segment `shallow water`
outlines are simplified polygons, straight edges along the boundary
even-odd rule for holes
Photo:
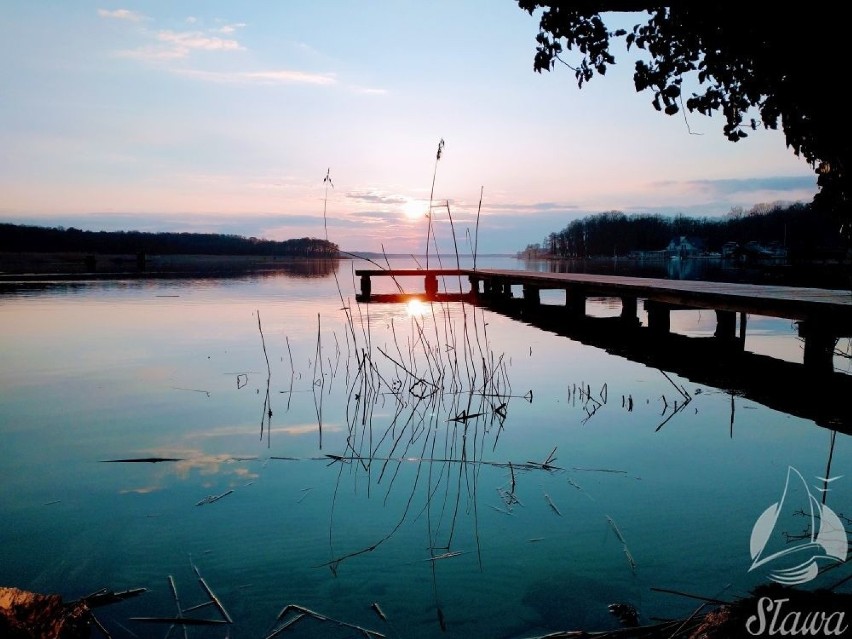
[[[164,637],[169,626],[135,622],[132,617],[174,617],[177,607],[167,578],[172,575],[184,609],[209,600],[197,577],[201,574],[233,618],[229,637],[263,638],[276,628],[276,617],[287,603],[394,637],[528,637],[558,630],[616,628],[606,605],[625,601],[637,607],[641,620],[692,614],[696,601],[651,589],[660,587],[729,600],[768,580],[766,569],[749,572],[751,531],[759,515],[780,497],[791,465],[819,496],[817,477],[848,475],[833,482],[825,503],[844,518],[852,516],[851,438],[735,394],[693,382],[510,319],[495,312],[460,304],[356,304],[355,264],[343,261],[334,278],[260,274],[228,279],[59,282],[44,288],[13,287],[0,298],[0,434],[0,584],[77,598],[104,587],[149,589],[139,597],[97,611],[113,637]],[[746,348],[800,362],[801,346],[788,321],[752,317]],[[353,629],[306,617],[280,636],[350,637]],[[711,313],[674,313],[672,329],[690,335],[712,334]],[[816,589],[850,574],[846,564],[806,584]],[[808,523],[793,507],[785,532],[800,533]],[[190,637],[225,637],[223,628],[191,627]],[[606,300],[593,300],[590,314],[618,314]],[[210,605],[186,614],[221,619]],[[808,507],[805,489],[789,495]],[[108,460],[170,458],[156,463]],[[386,621],[370,606],[378,602]]]

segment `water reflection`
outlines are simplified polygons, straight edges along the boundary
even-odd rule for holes
[[[531,636],[562,630],[615,628],[608,604],[632,602],[641,618],[688,616],[696,606],[650,589],[663,587],[713,596],[729,585],[743,593],[765,576],[749,573],[748,538],[755,520],[776,498],[788,464],[795,464],[805,477],[840,475],[852,452],[849,437],[822,428],[760,397],[717,383],[715,366],[696,364],[696,373],[669,367],[665,358],[700,359],[679,342],[664,353],[640,332],[632,345],[618,345],[592,325],[564,335],[504,309],[474,307],[449,298],[410,312],[406,303],[359,305],[345,285],[342,297],[334,280],[272,277],[212,282],[202,292],[188,281],[145,288],[92,285],[71,297],[61,292],[3,298],[0,319],[9,337],[0,344],[4,368],[0,423],[7,454],[1,458],[0,581],[74,597],[107,585],[149,587],[149,593],[104,614],[113,637],[148,635],[131,617],[175,614],[175,602],[166,577],[173,576],[185,609],[210,601],[197,585],[200,572],[234,619],[233,635],[262,638],[303,610],[391,636]],[[293,628],[292,636],[332,636],[343,629],[310,616]],[[840,478],[826,498],[834,511],[849,517],[848,485]],[[809,395],[815,405],[832,401],[794,377],[787,394]],[[105,463],[103,459],[169,458],[174,461]],[[778,370],[752,370],[750,376],[778,379]],[[815,585],[840,580],[839,571]]]
[[[714,337],[690,337],[674,333],[656,334],[647,327],[636,324],[628,325],[619,317],[587,317],[570,321],[563,306],[543,305],[531,308],[520,300],[482,302],[491,310],[549,332],[591,345],[650,367],[675,373],[697,383],[712,386],[759,402],[767,406],[812,420],[825,427],[852,433],[852,419],[846,399],[852,392],[852,376],[841,374],[815,375],[801,364],[744,351],[739,344],[727,344]]]
[[[213,260],[170,259],[164,256],[156,269],[142,272],[68,273],[0,274],[0,295],[10,296],[19,295],[29,296],[61,292],[66,293],[85,293],[95,287],[134,287],[157,288],[164,284],[204,286],[212,281],[216,287],[230,280],[240,281],[278,280],[282,277],[302,279],[324,279],[335,275],[340,271],[341,263],[350,264],[350,260],[326,259],[271,258],[257,260],[230,260],[221,257]]]
[[[409,317],[416,318],[420,318],[429,313],[429,305],[419,298],[413,298],[406,303],[406,311]]]

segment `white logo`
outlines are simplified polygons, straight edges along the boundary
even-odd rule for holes
[[[792,465],[788,470],[784,490],[779,501],[768,507],[756,521],[751,534],[750,551],[753,562],[748,572],[770,563],[776,565],[768,575],[771,580],[786,585],[802,584],[815,578],[819,572],[818,560],[826,560],[833,563],[842,563],[847,559],[848,543],[845,528],[837,514],[828,507],[815,499],[802,475]],[[809,526],[803,535],[794,537],[799,543],[789,545],[790,537],[785,532],[776,530],[782,510],[789,513],[792,506],[785,504],[789,493],[794,494],[803,487],[805,493],[797,495],[802,508],[795,513],[808,519]],[[841,477],[828,478],[816,478],[826,484]],[[822,493],[828,488],[818,488]],[[778,543],[783,536],[784,542]],[[781,545],[781,550],[774,550]]]

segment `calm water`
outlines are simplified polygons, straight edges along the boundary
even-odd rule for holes
[[[281,608],[290,603],[392,637],[529,637],[559,630],[617,628],[606,605],[624,601],[637,607],[641,620],[692,614],[696,601],[652,590],[658,587],[732,600],[767,580],[766,570],[750,571],[750,535],[758,516],[781,496],[790,465],[820,494],[818,477],[847,475],[832,483],[826,503],[843,518],[852,516],[852,446],[849,437],[718,388],[706,387],[479,308],[452,304],[356,304],[355,264],[342,262],[335,276],[268,274],[216,280],[99,281],[11,287],[0,298],[0,584],[77,598],[100,589],[148,588],[140,597],[97,610],[113,637],[164,637],[169,625],[142,624],[131,617],[175,617],[172,577],[184,609],[208,601],[195,569],[215,593],[234,621],[228,637],[261,639],[273,631]],[[800,363],[802,348],[789,321],[751,317],[746,348]],[[353,637],[353,629],[305,617],[280,637]],[[713,334],[713,313],[674,313],[672,330],[691,335]],[[818,576],[808,587],[828,586],[851,573],[847,563]],[[190,627],[191,637],[225,637],[225,628]],[[809,524],[793,511],[785,532],[802,533]],[[590,303],[591,314],[619,313],[601,299]],[[212,605],[185,614],[221,619]],[[158,463],[108,461],[168,457]],[[523,267],[493,260],[479,266]],[[790,493],[808,507],[805,490]],[[370,605],[378,602],[386,621]]]

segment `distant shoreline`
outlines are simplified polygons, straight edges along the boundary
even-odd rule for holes
[[[41,253],[29,252],[0,252],[0,279],[21,278],[36,279],[48,276],[97,278],[122,277],[146,277],[170,274],[210,274],[276,270],[292,265],[322,262],[332,262],[347,257],[333,258],[311,258],[283,256],[221,255],[148,255],[141,259],[137,255],[121,254],[94,255],[76,252]]]

